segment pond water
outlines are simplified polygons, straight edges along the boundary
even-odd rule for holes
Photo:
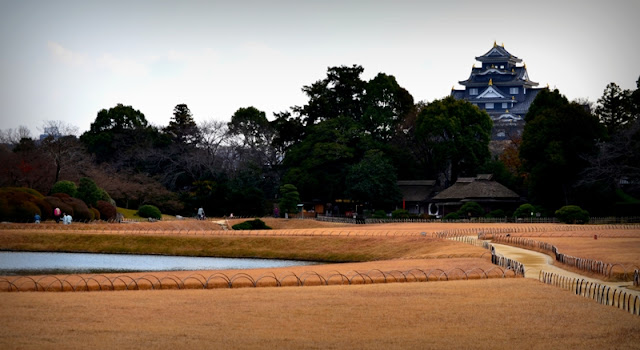
[[[146,255],[111,254],[73,253],[29,252],[0,252],[0,272],[7,273],[26,273],[30,272],[45,273],[70,273],[138,271],[166,271],[244,269],[283,267],[317,264],[312,262],[289,260],[197,257]]]

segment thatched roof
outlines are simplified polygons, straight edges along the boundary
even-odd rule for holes
[[[459,201],[472,199],[481,201],[484,200],[516,200],[521,197],[516,193],[499,183],[491,180],[491,176],[482,174],[475,178],[461,178],[453,185],[433,197],[435,201]]]
[[[400,190],[405,201],[419,202],[426,201],[430,196],[433,190],[435,184],[435,180],[410,180],[408,181],[398,181],[397,183]]]

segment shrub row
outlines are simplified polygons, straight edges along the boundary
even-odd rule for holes
[[[24,188],[9,187],[5,188],[0,188],[0,220],[4,221],[19,222],[26,222],[33,221],[35,215],[39,214],[42,220],[52,219],[54,208],[60,208],[61,212],[72,216],[74,220],[85,221],[97,220],[101,219],[108,220],[115,218],[116,214],[116,207],[107,202],[102,201],[95,208],[87,206],[84,201],[72,197],[65,193],[57,193],[46,197],[32,189]]]

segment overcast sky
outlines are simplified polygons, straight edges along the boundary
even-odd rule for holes
[[[167,126],[176,104],[187,103],[197,122],[214,119],[228,122],[237,108],[253,106],[266,112],[270,120],[273,114],[307,102],[301,88],[325,77],[328,66],[360,64],[365,68],[363,79],[369,79],[381,72],[391,75],[418,100],[430,101],[447,96],[454,85],[468,77],[476,57],[490,50],[494,41],[525,61],[531,81],[557,88],[570,99],[585,98],[595,102],[609,82],[615,82],[623,88],[632,90],[640,74],[640,0],[581,1],[552,0],[495,2],[469,1],[151,1],[60,1],[0,0],[0,130],[27,125],[35,137],[46,120],[61,120],[86,132],[99,111],[121,103],[139,109],[153,125]]]

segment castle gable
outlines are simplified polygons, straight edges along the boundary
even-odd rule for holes
[[[475,98],[480,99],[494,99],[498,98],[501,99],[506,98],[506,96],[492,86],[489,86],[489,87]]]

